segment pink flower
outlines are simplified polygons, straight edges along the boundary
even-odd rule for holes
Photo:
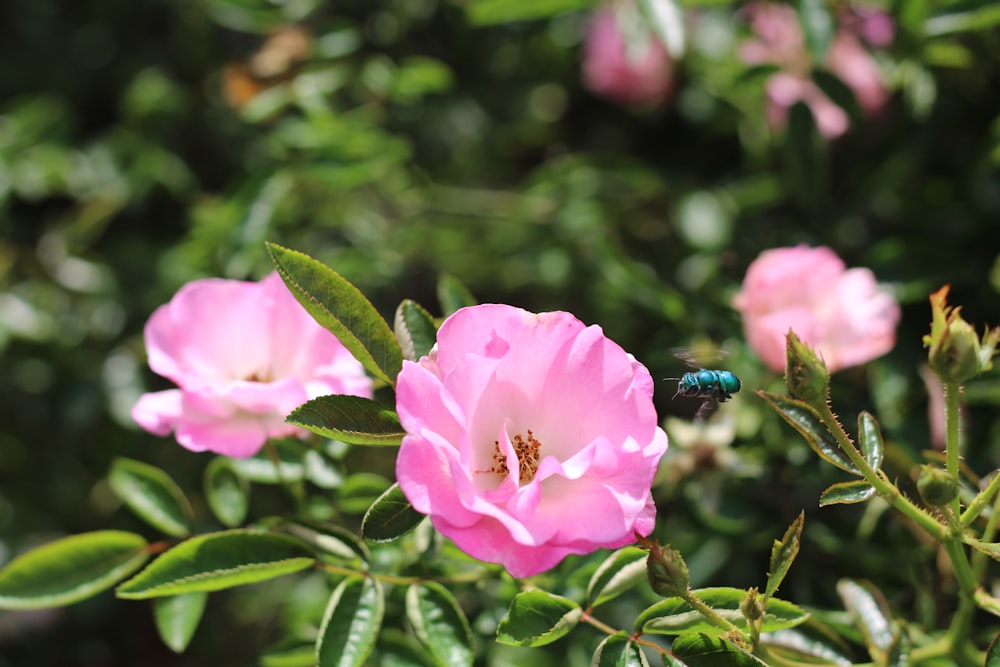
[[[747,6],[745,10],[757,39],[745,42],[740,48],[740,57],[749,64],[776,64],[781,68],[767,82],[768,120],[773,128],[785,125],[790,107],[800,100],[809,107],[820,133],[829,138],[835,138],[847,131],[849,123],[847,113],[826,96],[812,79],[811,70],[813,66],[795,10],[789,5],[758,1]],[[875,60],[863,45],[861,39],[876,47],[885,47],[891,42],[893,35],[892,19],[884,12],[860,8],[845,17],[828,50],[825,66],[851,90],[863,110],[870,115],[877,115],[888,101],[889,95]]]
[[[372,384],[360,364],[333,335],[319,325],[296,301],[275,272],[256,283],[221,279],[196,280],[183,286],[170,302],[156,309],[143,330],[151,369],[177,384],[178,388],[142,395],[131,415],[146,430],[163,437],[173,431],[179,444],[193,451],[211,451],[236,458],[254,455],[270,437],[305,436],[308,432],[283,422],[288,413],[309,399],[328,394],[372,395]]]
[[[461,309],[442,323],[434,350],[418,362],[405,361],[397,383],[397,410],[407,433],[398,454],[396,472],[402,491],[417,510],[430,516],[435,528],[473,557],[501,564],[515,577],[529,576],[550,569],[568,555],[624,546],[652,530],[656,511],[649,489],[668,441],[652,405],[653,383],[648,370],[593,326],[587,327],[565,311],[534,314],[511,306],[490,304]]]
[[[624,2],[599,10],[593,14],[588,27],[583,50],[582,78],[585,86],[592,91],[627,106],[655,105],[665,101],[671,89],[673,74],[673,63],[661,41],[646,28],[636,8],[629,3]]]
[[[786,334],[791,328],[801,340],[818,350],[831,372],[864,363],[888,352],[895,345],[895,330],[900,318],[900,308],[890,294],[880,291],[872,272],[864,268],[846,269],[842,260],[829,248],[801,246],[765,250],[749,267],[740,292],[734,299],[733,306],[741,312],[749,344],[768,366],[777,371],[785,370],[786,352]]]

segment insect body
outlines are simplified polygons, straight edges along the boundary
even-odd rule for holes
[[[738,377],[732,372],[723,370],[715,370],[701,369],[695,372],[684,373],[679,380],[676,396],[716,399],[720,402],[724,402],[741,389],[741,383]]]

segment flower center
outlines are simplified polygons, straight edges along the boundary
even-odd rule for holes
[[[243,379],[248,382],[253,382],[268,383],[274,381],[269,372],[265,372],[259,373],[256,371],[252,371],[248,376]]]
[[[540,451],[542,443],[535,438],[531,429],[527,429],[527,439],[520,432],[514,436],[512,442],[518,462],[519,482],[523,484],[532,480],[538,468],[540,460]],[[500,449],[498,441],[494,441],[494,452],[492,457],[493,465],[487,471],[506,476],[510,473],[506,458]]]

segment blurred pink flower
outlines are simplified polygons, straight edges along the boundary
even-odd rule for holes
[[[648,370],[594,326],[587,327],[565,311],[534,314],[511,306],[490,304],[460,309],[442,324],[432,353],[416,362],[405,361],[397,383],[397,409],[407,434],[398,453],[396,472],[402,491],[417,510],[430,516],[434,527],[474,558],[502,564],[514,577],[526,577],[552,568],[566,556],[626,545],[653,529],[656,510],[649,490],[667,441],[652,404],[653,384]]]
[[[827,97],[812,79],[811,71],[813,66],[795,10],[789,5],[766,2],[755,2],[744,8],[756,38],[740,45],[739,56],[749,64],[776,64],[781,69],[770,77],[766,86],[768,103],[767,118],[772,127],[781,127],[786,122],[789,110],[798,101],[805,103],[813,114],[818,129],[823,136],[834,139],[847,131],[849,123],[847,113]],[[828,49],[825,68],[838,77],[852,92],[863,110],[870,115],[878,114],[888,101],[889,95],[876,62],[862,43],[862,39],[874,47],[883,48],[891,42],[894,30],[891,18],[884,12],[871,9],[858,8],[845,16]]]
[[[660,40],[645,27],[641,16],[631,2],[620,2],[594,12],[590,20],[583,48],[582,78],[585,86],[591,91],[628,106],[654,105],[664,102],[670,93],[673,76],[673,62]]]
[[[749,345],[768,366],[777,371],[784,371],[786,359],[786,334],[791,328],[800,339],[818,351],[831,372],[864,363],[888,352],[895,344],[895,330],[900,318],[900,308],[891,295],[879,290],[874,274],[866,268],[847,269],[842,261],[830,248],[801,246],[765,250],[749,267],[740,293],[735,296],[733,306],[741,312]]]
[[[151,370],[173,381],[179,388],[144,394],[133,409],[132,416],[144,429],[163,437],[173,431],[179,444],[193,451],[211,451],[231,457],[246,457],[255,454],[270,437],[305,436],[308,432],[283,422],[288,413],[309,399],[328,394],[372,395],[372,384],[360,364],[333,335],[319,325],[293,297],[275,272],[256,283],[221,279],[196,280],[183,286],[169,302],[155,310],[143,330]]]

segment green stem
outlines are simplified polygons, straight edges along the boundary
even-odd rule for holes
[[[958,383],[946,382],[944,386],[946,405],[946,471],[958,487],[960,474],[959,465],[960,458],[959,445],[959,406],[961,387]],[[960,501],[957,495],[950,504],[954,516],[960,516],[961,512]]]
[[[986,488],[975,497],[966,509],[961,516],[960,522],[963,528],[970,526],[990,502],[992,500],[995,502],[994,511],[991,515],[991,519],[987,524],[986,530],[991,532],[991,536],[995,531],[996,523],[995,519],[997,510],[997,504],[1000,500],[1000,496],[996,496],[998,490],[1000,490],[1000,473],[994,474]],[[990,541],[984,535],[983,541]]]
[[[685,601],[697,610],[712,624],[726,631],[740,633],[740,631],[738,627],[723,617],[713,608],[695,596],[691,589],[687,589],[681,596]]]
[[[287,479],[284,475],[281,459],[274,441],[269,438],[265,444],[265,449],[269,458],[275,467],[277,476],[280,484],[289,494],[294,502],[296,511],[301,513],[304,509],[306,500],[304,487],[301,482]]]
[[[981,537],[983,543],[992,543],[995,538],[998,526],[998,517],[1000,517],[1000,495],[997,495],[994,501],[994,505],[989,519]],[[974,549],[972,554],[971,561],[975,576],[977,581],[981,580],[985,573],[990,560],[986,553]],[[993,487],[993,482],[1000,478],[1000,472],[994,476],[994,480],[990,482],[990,487]],[[967,512],[973,508],[971,504]]]

